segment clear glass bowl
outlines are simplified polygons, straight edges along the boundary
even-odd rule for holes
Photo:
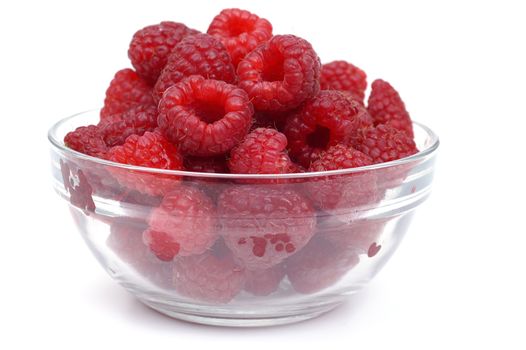
[[[68,203],[71,214],[83,238],[99,262],[116,281],[149,307],[175,318],[206,324],[233,326],[258,326],[291,323],[315,317],[335,307],[370,281],[392,255],[407,230],[414,211],[429,195],[433,176],[436,153],[439,143],[437,136],[424,125],[414,123],[415,139],[420,152],[408,158],[367,167],[317,173],[270,175],[215,174],[157,170],[114,163],[84,155],[65,147],[63,140],[65,134],[79,126],[97,123],[99,111],[91,111],[72,116],[57,123],[49,130],[54,190]],[[201,249],[181,249],[173,260],[157,258],[147,245],[149,225],[154,212],[159,219],[159,207],[165,193],[172,195],[184,193],[201,198],[200,207],[190,212],[160,213],[165,226],[153,228],[170,238],[174,236],[192,237],[189,246],[198,241]]]

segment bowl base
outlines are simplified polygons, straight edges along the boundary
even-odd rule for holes
[[[321,305],[311,307],[286,314],[280,313],[273,314],[269,313],[261,314],[232,314],[226,315],[214,312],[213,306],[209,310],[195,309],[191,310],[149,300],[144,300],[138,299],[144,304],[154,310],[172,318],[194,323],[206,325],[229,327],[262,327],[273,326],[296,323],[314,318],[330,311],[340,305],[342,301]]]

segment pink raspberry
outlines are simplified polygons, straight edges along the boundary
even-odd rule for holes
[[[287,260],[287,275],[289,280],[294,288],[298,293],[309,294],[314,293],[329,287],[336,283],[350,270],[359,262],[358,255],[334,245],[318,237],[314,237],[305,248]]]
[[[106,241],[106,245],[117,255],[124,264],[131,267],[143,278],[162,288],[173,288],[172,277],[172,268],[171,264],[163,262],[156,258],[146,246],[142,243],[142,233],[145,228],[145,224],[140,224],[136,222],[130,222],[126,220],[114,220],[111,224],[111,233]]]
[[[364,171],[342,175],[333,175],[313,178],[306,185],[310,197],[313,203],[320,209],[342,211],[348,212],[356,210],[361,206],[369,204],[375,203],[379,200],[375,173],[370,171]],[[339,144],[331,147],[326,151],[320,153],[320,158],[314,161],[310,166],[309,171],[314,172],[320,172],[360,167],[372,165],[372,159],[363,153],[343,144]]]
[[[147,131],[153,131],[157,126],[157,107],[153,105],[138,105],[121,114],[111,116],[103,120],[99,123],[100,131],[106,144],[110,147],[123,144],[128,136],[135,135],[141,136]]]
[[[373,244],[379,245],[378,240],[382,234],[387,220],[380,220],[364,219],[362,220],[352,221],[349,223],[345,223],[329,229],[323,230],[324,231],[319,233],[326,239],[334,245],[342,248],[348,251],[353,251],[359,254],[368,254],[369,251]]]
[[[218,216],[222,218],[222,234],[226,244],[236,257],[242,261],[247,269],[251,270],[266,269],[278,264],[304,247],[313,235],[316,222],[312,205],[305,198],[295,191],[276,185],[238,185],[225,190],[218,198]]]
[[[173,191],[165,195],[160,206],[152,211],[148,221],[149,226],[143,235],[143,240],[158,257],[159,259],[167,261],[171,260],[177,255],[185,256],[203,253],[215,243],[217,236],[217,231],[215,225],[215,207],[210,198],[197,188],[182,185]]]
[[[285,269],[284,264],[279,264],[267,269],[261,270],[246,271],[246,279],[245,283],[244,290],[254,295],[259,296],[266,296],[271,294],[276,291],[279,287],[279,285],[286,273]]]
[[[82,126],[67,134],[64,139],[64,142],[67,147],[84,154],[99,158],[105,158],[108,148],[103,138],[100,127],[93,125]]]
[[[174,282],[176,290],[182,295],[197,300],[207,302],[213,304],[224,304],[230,301],[242,290],[245,280],[245,272],[243,267],[236,263],[232,256],[227,249],[219,249],[215,248],[199,255],[195,255],[184,257],[178,257],[174,263]]]

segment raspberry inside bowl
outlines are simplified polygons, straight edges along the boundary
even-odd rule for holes
[[[173,317],[209,324],[247,326],[280,324],[310,318],[333,308],[365,285],[388,260],[406,232],[415,208],[425,200],[430,192],[439,138],[429,129],[418,123],[412,124],[419,153],[395,161],[342,170],[283,174],[243,174],[209,173],[155,169],[116,163],[82,154],[65,146],[63,140],[67,132],[81,125],[89,125],[99,118],[99,110],[77,114],[58,122],[49,131],[54,189],[66,200],[79,231],[97,259],[116,281],[147,305]],[[154,189],[145,193],[137,183]]]

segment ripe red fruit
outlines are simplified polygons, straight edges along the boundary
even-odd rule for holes
[[[199,33],[198,31],[191,29],[180,23],[166,21],[159,24],[148,26],[136,32],[133,37],[128,50],[128,55],[134,68],[140,76],[152,85],[156,82],[162,70],[166,64],[168,57],[176,45],[186,36]]]
[[[160,131],[185,154],[199,156],[214,156],[224,154],[240,142],[247,134],[252,121],[253,108],[246,93],[241,89],[221,81],[206,79],[200,76],[191,76],[169,88],[160,101],[158,122]]]
[[[131,69],[122,69],[116,73],[107,90],[103,108],[102,109],[100,114],[102,122],[108,117],[119,115],[129,110],[130,108],[138,106],[155,106],[152,94],[152,87],[144,80],[137,75],[136,72]]]
[[[271,294],[277,290],[281,281],[284,277],[286,273],[284,264],[280,264],[270,268],[262,270],[246,271],[246,279],[245,283],[244,290],[254,295],[259,296],[266,296]]]
[[[167,63],[157,81],[154,88],[154,97],[158,102],[166,90],[186,77],[193,75],[199,75],[208,79],[221,80],[231,84],[236,84],[236,79],[235,70],[228,52],[218,39],[206,34],[197,34],[186,37],[176,45],[169,57]]]
[[[142,136],[136,135],[132,135],[128,137],[123,145],[113,147],[108,151],[107,158],[114,162],[125,164],[159,169],[174,170],[181,170],[183,167],[183,160],[176,148],[165,139],[161,134],[154,132],[145,132]],[[132,171],[116,167],[108,168],[117,180],[123,185],[127,187],[149,195],[162,195],[177,185],[180,179],[179,177],[166,174],[160,174],[136,171]]]
[[[287,141],[285,135],[273,129],[259,128],[247,135],[244,141],[232,150],[228,162],[228,167],[232,173],[247,174],[279,174],[292,172],[293,164],[286,151]]]
[[[332,244],[321,238],[315,236],[306,247],[297,254],[291,257],[287,261],[287,276],[293,287],[298,293],[309,294],[314,293],[329,287],[336,283],[350,270],[359,263],[358,255],[351,251],[348,251]]]
[[[99,127],[94,125],[93,125],[79,127],[65,136],[64,141],[66,146],[76,151],[98,158],[104,158],[108,150],[107,146],[103,139],[101,131]]]
[[[375,80],[372,85],[372,89],[369,97],[367,109],[374,120],[374,125],[385,124],[389,125],[395,129],[406,132],[408,136],[412,138],[414,137],[411,119],[399,94],[388,82],[381,80]]]
[[[119,115],[110,116],[99,123],[101,133],[106,144],[110,147],[123,144],[128,136],[135,135],[141,136],[147,131],[153,131],[157,126],[157,108],[153,105],[138,105],[131,108],[125,112]]]
[[[352,64],[345,61],[334,61],[322,65],[321,72],[320,82],[322,90],[336,90],[349,92],[353,96],[360,101],[364,101],[366,86],[367,88],[366,73]]]
[[[250,53],[238,64],[237,71],[240,87],[247,92],[256,109],[266,111],[286,111],[296,108],[305,100],[316,95],[320,89],[319,81],[321,66],[319,58],[309,42],[303,39],[292,35],[276,35],[267,42],[259,46]]]
[[[232,9],[224,9],[214,18],[209,27],[207,32],[221,40],[221,41],[228,51],[235,66],[250,52],[261,43],[269,40],[272,36],[272,26],[269,21],[256,15],[244,10],[234,8]]]
[[[337,144],[349,142],[359,129],[372,124],[372,120],[363,106],[356,100],[348,97],[339,91],[329,90],[323,90],[315,97],[309,100],[295,113],[288,117],[283,131],[288,140],[289,151],[292,158],[305,167],[309,167],[312,162],[320,157],[320,153]]]

